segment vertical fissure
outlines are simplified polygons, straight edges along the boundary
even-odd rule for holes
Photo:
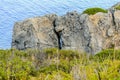
[[[115,15],[114,17],[115,10],[113,8],[111,11],[113,22],[114,27],[116,25],[115,20]]]
[[[113,24],[111,25],[115,26],[115,30],[117,30],[116,22],[115,21],[115,17],[114,12],[115,14],[115,9],[113,7],[110,11],[112,16],[112,22]]]
[[[58,41],[58,48],[61,49],[62,49],[63,45],[62,34],[62,30],[58,31],[56,31],[55,27],[56,29],[55,21],[53,22],[54,30],[54,31],[57,37]]]

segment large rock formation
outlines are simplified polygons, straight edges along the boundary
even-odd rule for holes
[[[63,49],[74,49],[87,52],[88,53],[96,53],[103,49],[114,47],[119,48],[120,44],[120,10],[115,10],[114,12],[111,10],[109,10],[108,13],[97,13],[94,15],[80,14],[75,11],[73,12],[68,12],[66,15],[62,16],[58,16],[54,14],[42,16],[43,17],[37,17],[28,19],[21,22],[16,22],[14,28],[13,32],[12,47],[15,48],[22,50],[29,48],[41,49],[54,47],[58,47],[58,38],[55,32],[55,31],[58,32],[62,30]]]

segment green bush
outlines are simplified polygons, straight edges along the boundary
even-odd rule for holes
[[[56,48],[48,48],[50,49],[45,49],[44,52],[48,58],[48,56],[51,58],[58,57],[62,59],[64,59],[69,58],[67,59],[71,60],[75,58],[79,58],[79,53],[77,51],[71,50],[60,50]]]
[[[120,50],[108,49],[104,50],[103,50],[98,53],[94,56],[94,58],[100,61],[102,61],[106,59],[112,59],[110,60],[116,59],[120,60]]]
[[[115,9],[120,10],[120,5],[116,6],[115,5]]]
[[[31,62],[28,61],[30,60],[25,59],[26,53],[24,51],[14,50],[16,49],[12,49],[8,50],[0,50],[0,80],[20,80],[20,79],[24,80],[28,80],[30,76],[29,75],[31,71]]]
[[[108,13],[106,12],[108,11],[101,8],[89,8],[87,9],[84,11],[83,10],[83,14],[93,15],[97,13],[98,12]]]
[[[61,50],[54,48],[50,48],[43,51],[32,50],[22,51],[17,50],[13,49],[5,50],[0,50],[0,80],[57,80],[58,78],[62,80],[74,80],[78,79],[83,80],[98,80],[96,79],[103,80],[119,80],[120,78],[120,50],[108,49],[100,52],[95,55],[91,55],[91,56],[87,54],[79,54],[81,53],[76,51],[70,50]],[[41,58],[39,58],[41,53],[41,51],[43,55],[43,52],[46,56],[50,56],[49,57],[45,57],[45,59],[41,61]],[[34,57],[34,59],[31,59],[31,57]],[[36,64],[41,64],[39,65],[34,65]],[[36,54],[37,52],[37,56]],[[34,55],[35,53],[35,57]]]
[[[66,73],[70,73],[71,70],[73,65],[72,64],[74,63],[70,63],[72,62],[67,60],[61,59],[59,64],[58,69]]]
[[[48,57],[53,58],[57,56],[58,50],[57,48],[48,48],[43,50],[44,54]]]
[[[62,71],[58,71],[60,70],[51,72],[51,74],[47,74],[47,75],[43,73],[40,73],[40,76],[33,80],[74,80],[71,74],[66,73]]]
[[[61,59],[66,59],[66,58],[70,60],[74,60],[72,59],[76,58],[78,59],[79,57],[79,53],[77,51],[69,50],[60,50],[59,53]]]
[[[51,64],[51,65],[45,67],[45,66],[40,68],[39,72],[41,73],[50,74],[54,71],[57,71],[57,66],[55,64]]]
[[[64,59],[60,59],[59,63],[53,63],[47,66],[44,66],[40,68],[39,72],[41,73],[50,74],[54,71],[58,71],[58,70],[62,71],[66,73],[70,73],[71,70],[73,65],[74,65],[73,61],[66,60]]]

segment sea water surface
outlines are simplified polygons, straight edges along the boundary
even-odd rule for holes
[[[66,14],[66,12],[76,11],[80,13],[87,8],[94,7],[100,7],[106,9],[110,8],[110,7],[118,2],[120,2],[120,0],[0,0],[0,49],[7,49],[11,48],[12,37],[13,27],[15,22],[23,20],[27,18],[39,16],[42,16],[46,14],[51,14],[53,13],[58,15],[62,15]]]

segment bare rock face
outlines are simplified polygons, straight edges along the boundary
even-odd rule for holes
[[[22,50],[29,48],[34,48],[34,49],[38,48],[42,49],[44,48],[55,47],[55,45],[58,43],[56,42],[57,40],[55,33],[54,35],[53,26],[53,21],[56,16],[57,15],[47,15],[47,16],[32,18],[25,20],[21,22],[16,22],[14,28],[13,32],[12,47],[15,48]]]
[[[96,13],[95,15],[79,14],[76,11],[72,12],[68,12],[66,15],[62,16],[53,15],[48,15],[41,17],[37,17],[28,19],[21,22],[16,22],[14,28],[13,32],[12,47],[15,48],[22,50],[29,48],[40,49],[55,47],[57,47],[60,45],[59,42],[60,41],[57,33],[61,32],[62,33],[60,39],[61,37],[62,43],[62,49],[70,49],[83,51],[94,54],[102,50],[103,49],[110,48],[114,47],[119,48],[120,44],[120,12],[119,10],[115,10],[114,13],[110,11],[107,13]]]

